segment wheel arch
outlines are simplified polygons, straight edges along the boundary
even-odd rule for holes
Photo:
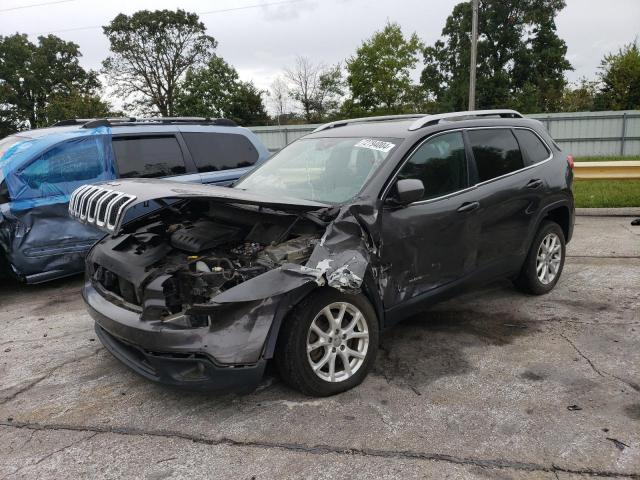
[[[562,229],[566,242],[568,243],[572,234],[572,226],[570,209],[568,205],[559,205],[546,211],[546,213],[539,223],[538,228],[543,220],[550,220],[558,224]]]
[[[263,358],[268,359],[273,358],[276,349],[282,326],[295,308],[310,295],[322,288],[334,288],[326,286],[317,286],[303,289],[295,295],[289,297],[289,303],[283,309],[279,307],[266,340],[263,354]],[[382,331],[384,324],[384,309],[380,297],[377,293],[376,283],[371,272],[368,270],[363,280],[360,293],[370,302],[376,314],[379,331]]]
[[[527,241],[527,253],[535,236],[544,220],[551,220],[558,224],[561,228],[565,237],[565,242],[568,243],[572,237],[574,222],[574,208],[572,200],[568,199],[561,199],[544,206],[539,212],[533,227],[529,233]]]

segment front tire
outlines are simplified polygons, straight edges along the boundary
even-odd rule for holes
[[[559,279],[563,269],[566,255],[566,247],[564,234],[560,226],[555,222],[544,220],[541,225],[532,243],[526,260],[518,277],[514,283],[521,290],[527,293],[537,295],[546,294],[554,288]]]
[[[283,379],[288,385],[309,396],[330,396],[350,389],[361,383],[374,364],[378,346],[378,321],[374,309],[363,294],[352,295],[327,287],[314,292],[296,306],[283,325],[279,337],[275,357],[276,364]]]

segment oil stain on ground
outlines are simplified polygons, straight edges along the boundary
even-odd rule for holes
[[[385,378],[388,383],[410,388],[419,395],[423,387],[442,377],[462,375],[471,371],[472,367],[465,354],[466,349],[481,346],[502,346],[512,343],[516,338],[532,334],[537,330],[524,317],[504,312],[489,314],[467,310],[458,311],[440,311],[426,312],[398,324],[384,334],[376,364],[373,373]]]
[[[640,420],[640,403],[636,403],[626,406],[624,409],[626,415],[631,419],[636,420]]]

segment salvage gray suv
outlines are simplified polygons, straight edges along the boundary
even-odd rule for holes
[[[108,233],[88,254],[83,295],[95,321],[98,337],[112,354],[144,377],[162,383],[199,389],[250,390],[259,384],[268,360],[274,359],[285,382],[309,395],[332,395],[358,385],[373,366],[381,333],[402,319],[420,312],[435,302],[494,279],[509,277],[526,293],[543,294],[553,289],[561,274],[574,222],[572,158],[564,156],[540,123],[507,109],[432,115],[416,115],[347,120],[328,124],[290,145],[229,188],[146,180],[118,180],[76,190],[70,199],[70,213],[85,223],[97,225]],[[165,209],[122,225],[126,210],[149,201],[165,202]]]

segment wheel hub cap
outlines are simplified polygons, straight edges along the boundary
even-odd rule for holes
[[[361,367],[366,357],[369,341],[368,324],[361,311],[351,303],[345,302],[336,302],[328,305],[319,312],[311,323],[307,337],[307,356],[309,364],[316,375],[323,380],[331,382],[340,382],[352,377]]]
[[[562,258],[562,247],[561,242],[557,234],[553,233],[548,233],[543,239],[538,249],[536,261],[536,272],[538,279],[542,284],[546,285],[554,281],[558,274]]]

